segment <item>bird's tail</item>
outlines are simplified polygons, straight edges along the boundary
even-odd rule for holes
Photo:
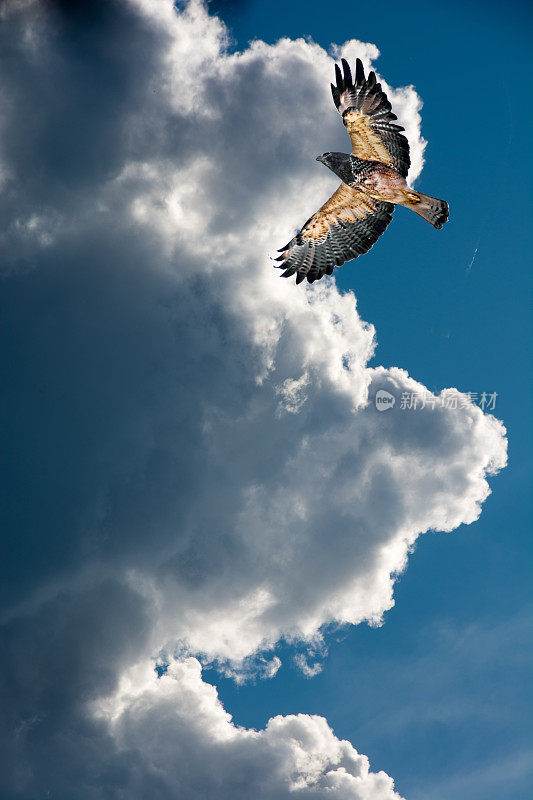
[[[422,217],[436,228],[440,230],[449,217],[449,207],[446,201],[437,199],[411,189],[406,192],[406,200],[402,205],[409,208]]]

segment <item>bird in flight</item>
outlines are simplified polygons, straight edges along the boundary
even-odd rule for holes
[[[331,84],[333,99],[346,127],[352,143],[352,153],[327,152],[317,158],[341,179],[341,184],[329,199],[303,226],[293,239],[277,251],[282,254],[274,260],[283,262],[276,267],[284,270],[282,277],[296,276],[297,285],[306,278],[311,283],[333,272],[334,268],[369,251],[391,221],[395,205],[402,205],[420,215],[437,229],[441,229],[449,214],[448,203],[420,193],[407,185],[406,178],[410,164],[409,145],[395,114],[373,71],[366,78],[361,60],[357,58],[354,82],[348,62],[342,58],[342,70],[335,64],[336,85]]]

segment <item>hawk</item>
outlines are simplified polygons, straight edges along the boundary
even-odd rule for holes
[[[341,179],[341,184],[329,199],[303,226],[293,239],[277,251],[282,254],[274,260],[283,262],[276,267],[284,270],[281,277],[296,275],[296,284],[306,279],[310,283],[333,273],[334,267],[368,252],[390,223],[395,205],[402,205],[420,215],[437,229],[441,229],[449,214],[448,203],[420,193],[407,185],[406,178],[410,164],[409,144],[385,94],[372,70],[366,79],[361,59],[356,59],[355,82],[346,59],[341,59],[342,70],[335,64],[336,84],[331,86],[334,103],[342,117],[352,144],[352,153],[327,152],[317,158]]]

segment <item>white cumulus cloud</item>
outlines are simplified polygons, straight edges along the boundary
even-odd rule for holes
[[[371,773],[367,757],[357,752],[349,742],[337,739],[323,718],[309,715],[278,716],[271,719],[264,730],[258,731],[236,727],[218,700],[215,688],[202,681],[200,664],[195,658],[189,658],[171,664],[166,674],[158,679],[149,665],[139,666],[124,674],[112,702],[102,702],[94,710],[96,715],[106,720],[122,752],[135,753],[151,792],[153,784],[163,796],[180,798],[209,797],[247,797],[281,800],[292,797],[313,798],[327,797],[360,800],[400,800],[390,777],[383,772]]]
[[[280,279],[267,257],[328,197],[336,182],[313,158],[325,149],[346,148],[345,133],[330,100],[333,57],[311,41],[254,42],[242,52],[229,53],[224,25],[195,0],[176,10],[170,0],[134,0],[76,6],[14,3],[3,24],[9,58],[1,69],[2,263],[5,276],[5,342],[17,343],[7,362],[8,451],[14,480],[6,520],[12,535],[3,609],[7,667],[2,684],[7,709],[9,768],[2,789],[17,798],[45,790],[65,798],[76,784],[78,797],[265,797],[304,796],[388,800],[397,796],[390,777],[369,771],[367,758],[336,738],[323,719],[303,715],[272,719],[263,732],[237,728],[201,676],[200,660],[211,660],[240,679],[254,667],[268,679],[281,665],[268,651],[282,638],[314,645],[328,622],[378,624],[392,605],[394,582],[419,534],[431,529],[448,531],[476,519],[489,490],[487,478],[506,464],[504,426],[455,391],[457,409],[436,401],[419,410],[377,412],[373,399],[380,387],[396,395],[426,390],[403,370],[368,367],[375,345],[375,329],[359,317],[353,293],[341,295],[332,279],[304,288]],[[424,164],[418,98],[413,88],[387,89],[411,141],[414,178]],[[353,41],[333,50],[371,63],[379,55],[375,46]],[[155,658],[171,665],[160,679],[154,671]],[[302,658],[304,673],[319,669]]]

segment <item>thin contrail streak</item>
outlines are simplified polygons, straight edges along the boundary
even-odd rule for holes
[[[479,247],[480,246],[477,246],[474,251],[470,264],[467,266],[466,271],[468,273],[471,271],[473,263],[474,263]]]

